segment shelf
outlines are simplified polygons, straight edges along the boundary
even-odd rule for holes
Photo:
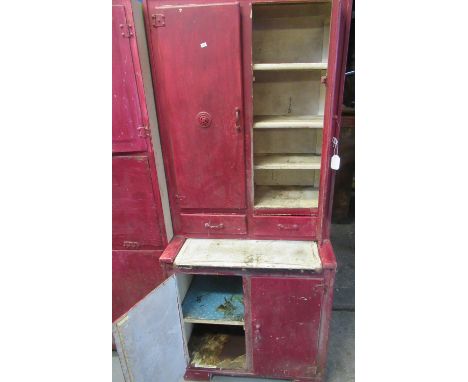
[[[186,295],[182,305],[183,316],[185,322],[196,323],[206,323],[226,325],[244,325],[244,312],[242,282],[242,278],[238,277],[220,276],[195,276]]]
[[[264,71],[287,70],[326,70],[328,65],[327,63],[317,62],[319,63],[261,63],[253,64],[253,71]]]
[[[316,242],[306,241],[273,240],[225,239],[199,239],[189,238],[185,242],[174,262],[175,267],[192,268],[220,267],[227,268],[256,269],[276,269],[280,270],[291,269],[310,270],[320,272],[322,267]]]
[[[285,128],[323,128],[324,123],[324,119],[323,115],[312,115],[308,116],[254,116],[254,123],[253,127],[256,129]]]
[[[309,154],[296,155],[292,154],[275,154],[273,155],[256,155],[254,159],[254,170],[294,170],[296,169],[301,170],[316,170],[320,169],[321,160],[321,156]]]
[[[263,208],[316,208],[318,205],[318,195],[319,193],[317,188],[310,187],[290,186],[255,186],[255,198],[254,207],[258,209]]]
[[[239,327],[210,325],[195,325],[189,341],[188,348],[190,356],[190,364],[192,367],[203,368],[237,369],[245,369],[246,363],[246,352],[245,335],[243,328]]]

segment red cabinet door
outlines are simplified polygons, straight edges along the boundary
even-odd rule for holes
[[[251,282],[251,328],[253,347],[253,365],[255,373],[262,376],[281,377],[313,377],[316,371],[321,310],[323,292],[323,280],[317,279],[273,277],[252,277]]]
[[[170,157],[173,175],[172,190],[182,208],[203,208],[232,209],[245,208],[245,174],[242,111],[240,16],[238,3],[229,4],[151,7],[153,61],[159,122],[164,148]]]
[[[113,249],[162,249],[163,243],[158,217],[158,210],[156,200],[152,186],[148,157],[144,155],[137,156],[118,156],[112,158],[113,202]]]
[[[112,152],[125,152],[146,151],[146,138],[140,137],[138,127],[142,126],[142,117],[138,92],[136,76],[136,68],[133,61],[139,59],[133,55],[137,52],[136,45],[132,52],[132,44],[136,44],[134,35],[130,37],[128,24],[133,25],[132,20],[127,20],[126,8],[122,5],[112,5],[112,12],[112,108]]]
[[[163,251],[112,251],[112,322],[122,315],[153,289],[157,287],[163,280],[163,272],[159,263],[159,257]]]

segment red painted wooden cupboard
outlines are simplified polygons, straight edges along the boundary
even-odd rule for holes
[[[113,301],[113,320],[121,315],[165,279],[159,264],[159,258],[167,243],[166,234],[163,219],[153,148],[149,131],[149,125],[143,82],[131,5],[128,0],[112,0],[112,40],[113,64],[112,109],[113,113],[112,136],[112,173],[113,213],[112,218],[113,228],[112,241]]]
[[[144,11],[171,214],[175,235],[159,259],[168,279],[114,323],[114,335],[126,379],[130,381],[154,381],[207,380],[216,375],[266,377],[298,381],[322,381],[324,377],[336,265],[330,238],[330,221],[334,174],[331,157],[338,152],[339,123],[351,5],[349,0],[315,1],[277,1],[145,0]]]

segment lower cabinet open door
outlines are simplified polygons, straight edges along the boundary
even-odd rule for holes
[[[182,328],[182,320],[181,306],[176,276],[173,275],[146,296],[126,313],[113,323],[113,332],[119,357],[126,382],[177,382],[182,381],[188,362],[187,348]]]

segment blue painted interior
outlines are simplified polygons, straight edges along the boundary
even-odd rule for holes
[[[244,321],[244,312],[242,282],[242,277],[228,276],[196,275],[193,279],[182,305],[183,314],[184,318],[219,321]]]

